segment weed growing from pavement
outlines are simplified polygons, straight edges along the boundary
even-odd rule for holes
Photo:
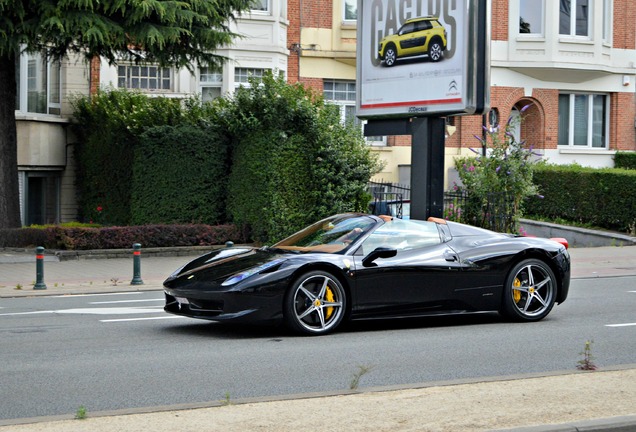
[[[597,370],[598,368],[593,362],[593,358],[591,351],[591,345],[593,344],[593,340],[589,340],[585,342],[584,350],[579,355],[583,355],[583,359],[578,361],[577,369],[589,371],[590,370]]]
[[[17,290],[22,290],[23,286],[22,285],[18,283],[15,287],[14,289]]]
[[[85,407],[84,406],[80,406],[77,410],[75,415],[75,419],[80,420],[82,420],[87,418],[87,411]]]
[[[119,278],[114,277],[110,279],[112,283],[113,286],[117,286],[120,281]]]
[[[227,406],[231,405],[230,394],[231,393],[227,392],[225,394],[225,398],[222,400],[221,401],[222,406]]]
[[[354,390],[358,388],[360,380],[363,376],[372,370],[374,366],[367,366],[359,365],[358,367],[358,371],[354,373],[352,379],[350,383],[350,389]]]

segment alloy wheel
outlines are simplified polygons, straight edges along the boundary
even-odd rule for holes
[[[345,309],[346,299],[343,287],[333,276],[325,272],[314,272],[304,276],[295,285],[287,302],[287,320],[291,327],[304,333],[311,334],[323,334],[335,329],[342,320]]]

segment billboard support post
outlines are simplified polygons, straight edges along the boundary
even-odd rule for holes
[[[411,170],[411,213],[410,217],[414,219],[425,220],[431,217],[443,217],[444,159],[445,119],[441,117],[420,117],[412,119]]]

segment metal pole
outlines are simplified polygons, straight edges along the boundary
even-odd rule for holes
[[[38,246],[36,249],[36,282],[33,289],[36,290],[43,290],[47,289],[47,287],[43,280],[44,274],[43,262],[44,258],[44,247]]]
[[[130,283],[130,285],[143,285],[144,283],[141,277],[141,244],[135,243],[133,246],[133,278]]]

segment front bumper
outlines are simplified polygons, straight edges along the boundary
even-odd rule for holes
[[[164,290],[165,298],[164,311],[172,314],[208,320],[242,323],[269,322],[278,322],[282,320],[282,298],[278,296],[254,296],[239,292],[208,292],[203,295],[184,294],[175,292],[167,288]]]

